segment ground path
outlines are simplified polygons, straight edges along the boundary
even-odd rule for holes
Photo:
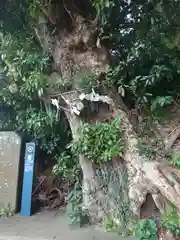
[[[24,217],[17,215],[12,217],[8,219],[0,218],[0,240],[54,240],[112,240],[136,240],[132,237],[128,238],[124,238],[112,233],[106,233],[101,230],[94,227],[72,229],[69,225],[66,218],[63,213],[49,212],[45,211],[30,217]]]

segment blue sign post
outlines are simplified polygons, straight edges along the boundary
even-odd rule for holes
[[[32,212],[32,189],[34,173],[34,169],[35,151],[35,143],[31,142],[30,143],[26,143],[25,159],[24,166],[24,170],[23,187],[22,191],[21,210],[21,215],[24,216],[31,216]]]

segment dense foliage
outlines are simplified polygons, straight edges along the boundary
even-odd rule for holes
[[[58,153],[57,156],[55,158],[57,163],[54,165],[53,169],[53,173],[56,175],[60,175],[64,178],[69,180],[71,184],[72,183],[79,182],[80,179],[81,181],[81,175],[82,175],[80,166],[78,162],[77,155],[73,155],[70,151],[66,150],[67,151],[63,151],[60,155]]]
[[[111,123],[85,124],[79,133],[79,139],[72,142],[73,154],[67,152],[60,154],[70,140],[68,127],[64,115],[48,104],[43,103],[41,96],[52,87],[48,79],[52,69],[52,60],[50,56],[42,51],[33,30],[35,22],[30,21],[30,14],[35,14],[37,9],[41,8],[41,1],[26,1],[18,0],[14,1],[4,0],[0,4],[0,46],[3,61],[0,71],[0,89],[1,115],[5,112],[1,129],[15,130],[26,135],[29,139],[34,140],[43,151],[57,156],[57,164],[54,168],[54,173],[72,180],[81,175],[77,164],[76,155],[82,153],[96,164],[106,163],[123,152],[123,144],[121,124],[117,119]],[[179,1],[161,0],[151,0],[147,1],[137,0],[93,0],[93,5],[97,11],[100,22],[98,29],[96,45],[100,46],[102,43],[108,48],[112,58],[110,69],[106,75],[103,84],[109,87],[115,88],[124,99],[126,103],[130,103],[131,106],[146,105],[153,111],[157,108],[172,103],[175,96],[179,96],[180,56]],[[156,226],[152,220],[142,220],[138,225],[140,239],[156,239]],[[85,89],[97,88],[97,79],[89,73],[75,77],[81,80],[81,87]],[[79,203],[82,199],[81,190],[78,185],[77,193],[69,194],[69,200],[72,204],[72,208],[77,214],[75,218],[81,214],[81,207]],[[171,230],[178,235],[179,231],[176,223],[164,220],[164,227]],[[179,166],[179,160],[175,155],[171,160],[174,165]],[[127,200],[124,205],[119,208],[123,217],[122,209],[129,205]],[[57,28],[49,24],[53,35]],[[60,87],[64,86],[63,79],[59,79]],[[145,153],[149,155],[149,151]]]
[[[122,132],[119,118],[115,118],[111,123],[104,123],[86,124],[80,129],[79,130],[79,137],[72,142],[72,151],[76,153],[77,154],[83,154],[93,161],[94,163],[99,164],[104,163],[110,161],[114,158],[122,155],[123,151],[124,140],[123,140],[122,136]]]
[[[49,63],[49,56],[43,53],[31,35],[25,33],[21,33],[20,37],[14,35],[1,33],[1,41],[0,50],[2,54],[3,61],[5,64],[4,71],[5,69],[6,79],[1,88],[0,95],[1,105],[4,106],[9,107],[10,111],[9,112],[9,122],[5,117],[2,127],[4,129],[11,129],[21,133],[25,133],[31,140],[35,140],[37,144],[44,150],[49,153],[62,146],[68,137],[66,131],[67,127],[64,120],[57,111],[56,109],[47,104],[45,106],[41,98],[42,94],[45,92],[48,86],[47,76]],[[59,122],[59,116],[61,119],[61,125]]]
[[[180,216],[177,215],[177,213],[176,208],[172,207],[169,207],[164,215],[162,220],[162,224],[163,228],[170,231],[173,235],[174,236],[178,239],[180,236]]]
[[[179,50],[179,42],[178,1],[161,1],[151,0],[146,2],[142,1],[93,0],[93,4],[96,9],[100,19],[99,34],[97,41],[104,42],[111,50],[113,57],[112,65],[107,75],[105,84],[109,86],[115,86],[124,97],[125,101],[135,104],[150,103],[152,111],[158,106],[163,106],[172,102],[174,96],[178,95],[179,90],[177,86],[180,72]],[[1,104],[10,107],[11,112],[18,113],[12,129],[17,129],[28,133],[40,141],[44,147],[47,143],[47,138],[50,142],[47,148],[51,151],[53,145],[57,146],[59,136],[51,131],[60,127],[56,117],[55,109],[51,109],[51,117],[46,114],[47,110],[43,105],[39,98],[44,92],[47,86],[47,76],[50,70],[49,68],[50,58],[45,54],[41,50],[37,44],[32,31],[32,26],[29,16],[28,4],[22,4],[21,0],[11,2],[9,1],[2,2],[1,13],[2,28],[1,31],[1,49],[6,67],[6,72],[8,76],[8,83],[1,82],[5,87],[1,93]],[[82,82],[88,82],[88,86],[95,87],[95,82],[94,77],[82,76]],[[38,1],[30,4],[31,8],[31,13],[38,5]],[[12,12],[15,8],[16,17]]]
[[[157,229],[156,224],[153,220],[149,219],[143,219],[138,222],[136,236],[137,236],[139,240],[155,240],[159,239],[157,237]]]
[[[179,6],[179,1],[160,1],[152,0],[144,2],[145,1],[133,1],[99,0],[95,2],[95,6],[100,14],[102,30],[100,36],[102,40],[110,44],[113,53],[116,57],[114,62],[114,66],[107,76],[107,81],[110,81],[110,84],[116,85],[116,87],[122,86],[125,91],[125,98],[136,104],[142,103],[146,103],[158,96],[164,96],[175,95],[179,93],[179,88],[177,88],[180,71],[180,65],[179,56],[180,52],[179,43],[179,16],[178,12]]]

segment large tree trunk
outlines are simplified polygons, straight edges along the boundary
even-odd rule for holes
[[[123,158],[127,165],[129,172],[130,179],[131,183],[129,187],[129,195],[131,200],[133,213],[140,217],[140,209],[148,193],[151,193],[154,200],[157,206],[162,213],[165,209],[165,202],[168,201],[172,203],[180,210],[180,189],[179,184],[173,176],[171,169],[167,167],[163,162],[163,158],[161,162],[156,161],[156,159],[152,162],[144,156],[141,156],[138,147],[138,139],[133,127],[128,118],[125,112],[118,108],[117,113],[123,118],[121,123],[124,130],[124,136],[126,144],[124,158]]]
[[[102,72],[106,72],[110,61],[109,55],[107,49],[102,45],[99,49],[96,45],[96,26],[95,22],[85,19],[75,6],[74,1],[68,1],[68,10],[60,3],[60,12],[63,17],[62,21],[64,25],[59,28],[58,37],[49,39],[51,34],[44,34],[47,28],[41,23],[35,31],[43,47],[52,54],[54,62],[53,67],[57,74],[66,81],[70,83],[75,94],[64,95],[63,93],[59,93],[59,97],[65,101],[65,112],[71,128],[72,134],[74,138],[78,137],[77,130],[81,125],[82,121],[73,111],[73,105],[77,100],[80,101],[79,94],[76,90],[82,88],[75,81],[75,68],[81,71],[88,71],[96,74],[97,78]],[[112,106],[116,112],[122,119],[121,126],[124,130],[125,152],[123,158],[124,164],[128,169],[130,185],[128,191],[131,202],[131,208],[135,216],[140,217],[140,211],[141,207],[146,200],[147,194],[151,194],[155,203],[161,212],[163,212],[167,201],[173,203],[180,211],[180,188],[178,183],[172,174],[172,170],[164,165],[163,158],[161,162],[154,160],[153,162],[141,155],[138,146],[138,139],[132,125],[127,116],[126,109],[118,95],[109,90],[108,93],[112,98],[113,102]],[[99,182],[92,164],[92,162],[80,154],[79,159],[83,174],[84,205],[91,213],[95,209],[99,212],[98,204],[103,205],[106,213],[112,209],[116,209],[112,200],[104,194],[99,185]]]
[[[160,212],[163,213],[168,202],[173,203],[180,211],[180,191],[179,184],[173,176],[172,173],[177,174],[178,171],[174,171],[169,167],[164,164],[163,159],[160,162],[155,159],[153,162],[141,155],[138,146],[138,138],[136,132],[135,132],[126,112],[120,108],[121,106],[117,103],[120,103],[119,99],[115,99],[114,101],[110,101],[111,107],[116,113],[116,114],[121,116],[121,128],[123,129],[125,145],[125,150],[123,158],[124,163],[128,170],[129,178],[129,187],[128,191],[131,205],[131,209],[134,215],[135,216],[140,217],[140,210],[145,201],[148,194],[151,194],[156,205]],[[80,164],[83,172],[83,186],[84,206],[92,213],[101,212],[101,216],[108,213],[108,212],[116,209],[115,203],[109,197],[105,195],[103,191],[100,187],[98,177],[91,161],[81,154],[79,157]],[[71,127],[72,133],[74,138],[78,138],[77,129],[82,125],[82,121],[71,109],[73,100],[75,99],[81,101],[78,94],[81,94],[76,91],[77,95],[72,97],[71,94],[66,95],[68,106],[68,110],[65,112]],[[100,211],[99,205],[101,207],[104,203],[103,211]],[[100,101],[105,97],[100,96]],[[124,105],[121,108],[126,109]]]
[[[79,156],[79,162],[82,170],[83,176],[82,190],[83,192],[83,209],[89,212],[92,218],[99,219],[110,211],[113,207],[113,206],[110,199],[106,196],[100,187],[99,181],[94,167],[91,160],[90,160],[85,156],[81,154]],[[82,122],[81,118],[74,113],[73,112],[71,107],[71,103],[76,99],[76,101],[79,97],[79,96],[78,92],[73,92],[73,94],[69,93],[63,95],[63,98],[67,104],[66,103],[65,114],[66,116],[70,126],[73,138],[73,139],[77,139],[79,137],[78,134],[78,129],[82,126]]]

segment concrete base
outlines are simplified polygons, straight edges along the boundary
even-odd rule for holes
[[[30,217],[24,217],[17,215],[7,219],[0,218],[0,240],[33,240],[31,239],[38,240],[79,240],[136,240],[132,237],[128,238],[124,238],[112,233],[106,233],[94,227],[80,228],[74,228],[70,227],[65,216],[56,212],[45,212],[47,211],[34,215]]]

